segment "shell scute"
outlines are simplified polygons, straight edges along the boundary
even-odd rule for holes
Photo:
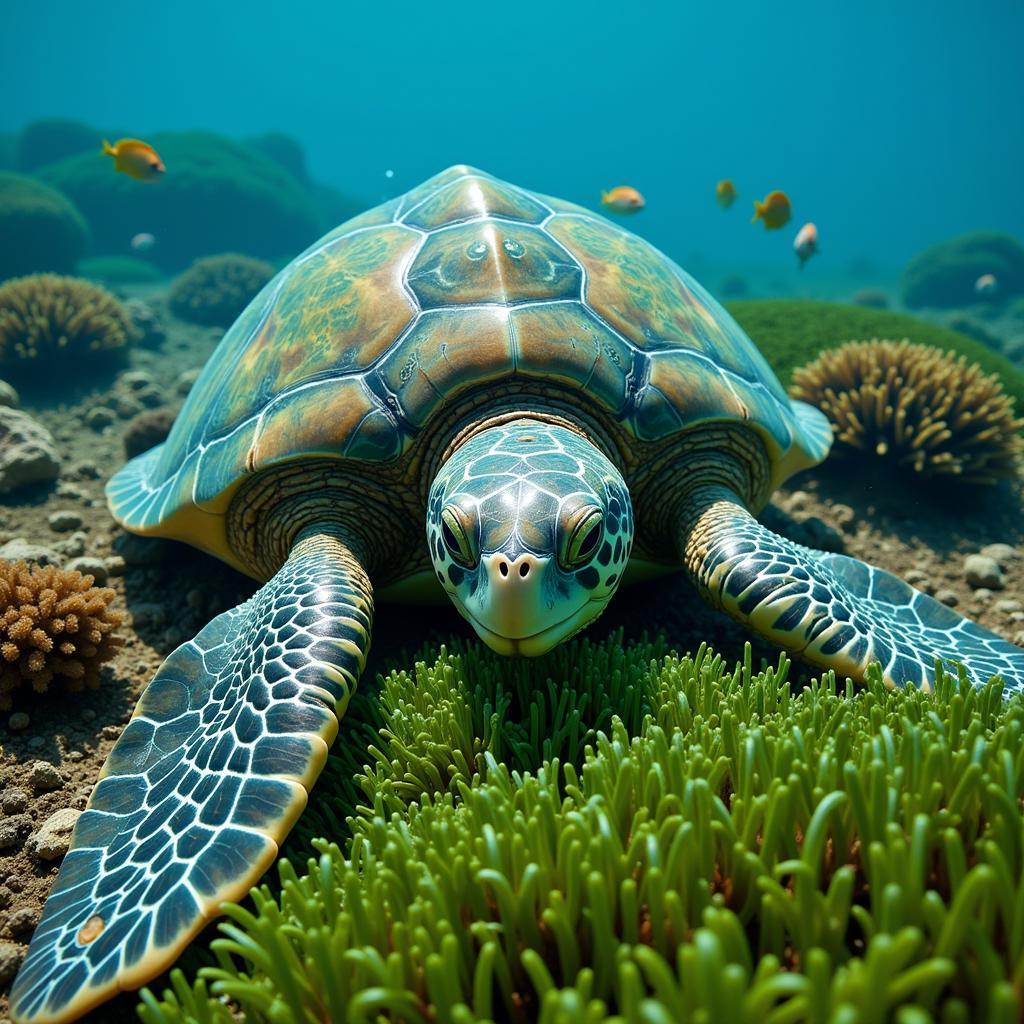
[[[403,217],[403,223],[429,231],[436,228],[483,216],[506,218],[532,224],[540,224],[552,212],[546,205],[522,190],[484,175],[468,174],[451,182],[418,205],[410,209]]]

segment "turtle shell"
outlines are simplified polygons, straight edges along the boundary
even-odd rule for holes
[[[459,165],[335,229],[291,262],[259,294],[225,335],[192,389],[166,442],[129,463],[111,480],[107,491],[114,517],[133,532],[186,540],[235,564],[225,536],[224,516],[233,494],[248,476],[286,460],[308,457],[374,461],[398,460],[443,404],[464,390],[513,377],[556,382],[585,401],[598,404],[643,441],[657,440],[707,421],[745,421],[761,432],[772,463],[774,483],[824,458],[831,438],[822,415],[790,399],[762,356],[732,318],[697,282],[644,240],[583,208],[524,190]]]

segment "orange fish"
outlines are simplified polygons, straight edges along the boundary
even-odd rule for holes
[[[818,252],[818,233],[815,224],[808,222],[799,231],[794,241],[794,250],[799,260],[799,268],[802,269],[807,260]]]
[[[601,204],[612,213],[623,214],[635,213],[644,208],[645,200],[641,193],[636,189],[630,186],[621,185],[601,194]]]
[[[107,140],[103,141],[102,154],[113,157],[115,169],[137,180],[147,182],[159,180],[165,171],[165,166],[156,151],[145,142],[135,139],[120,139],[112,146]]]
[[[716,186],[716,198],[719,205],[724,209],[728,209],[734,202],[737,196],[737,191],[732,181],[727,179],[718,182]]]
[[[768,194],[763,202],[754,200],[755,212],[752,223],[759,219],[763,221],[766,230],[773,230],[781,228],[791,219],[791,206],[789,198],[784,192],[776,190]]]

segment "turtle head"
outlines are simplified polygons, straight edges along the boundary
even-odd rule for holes
[[[525,418],[487,428],[472,436],[446,460],[433,482],[428,503],[427,531],[430,554],[439,580],[459,610],[485,642],[500,654],[541,655],[586,626],[602,612],[622,577],[633,541],[633,517],[628,491],[619,471],[591,442],[565,427]]]

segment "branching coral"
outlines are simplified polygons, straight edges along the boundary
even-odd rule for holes
[[[1024,702],[1003,700],[998,680],[977,691],[939,671],[933,693],[888,690],[876,671],[859,693],[828,678],[794,696],[786,680],[788,662],[754,673],[748,660],[732,670],[703,646],[694,657],[648,659],[649,649],[621,652],[615,637],[601,656],[625,671],[648,710],[629,725],[618,717],[592,738],[580,769],[555,759],[525,773],[500,763],[485,740],[465,769],[459,759],[470,717],[515,700],[515,674],[530,669],[475,652],[441,659],[426,672],[452,689],[443,711],[406,674],[392,677],[382,696],[392,727],[381,730],[378,762],[391,778],[371,787],[374,805],[353,820],[350,847],[320,839],[303,875],[287,859],[280,862],[281,891],[254,890],[252,911],[232,906],[213,948],[216,961],[191,985],[178,970],[162,1000],[144,992],[140,1015],[147,1024],[365,1020],[400,1022],[648,1022],[866,1020],[1016,1020],[1024,943],[1024,776],[1019,768]],[[495,678],[494,705],[461,676],[478,659]],[[420,758],[433,769],[407,771]]]
[[[224,254],[201,258],[175,280],[169,295],[169,305],[172,313],[179,318],[198,324],[229,327],[255,296],[274,275],[274,268],[268,262],[236,254]]]
[[[1018,432],[1024,428],[1024,421],[1014,417],[1013,401],[1005,394],[998,377],[986,375],[979,366],[927,346],[875,340],[868,342],[852,342],[824,354],[794,373],[792,395],[821,409],[832,423],[838,450],[873,453],[891,458],[899,467],[913,470],[923,478],[953,476],[968,482],[988,484],[1016,474],[1024,446]]]
[[[55,680],[70,692],[99,686],[99,665],[111,658],[122,642],[116,631],[124,616],[110,607],[115,591],[93,586],[93,577],[51,566],[30,568],[25,562],[0,562],[0,709],[11,708],[13,692],[27,686],[40,693],[46,691]]]
[[[121,354],[132,335],[131,323],[127,312],[120,302],[103,288],[79,279],[44,274],[15,279],[0,285],[0,365],[49,377],[103,358]]]

